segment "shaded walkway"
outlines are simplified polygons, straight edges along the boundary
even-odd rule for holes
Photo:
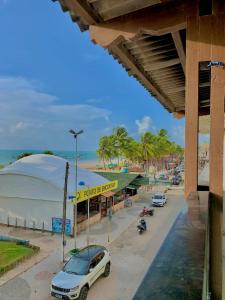
[[[154,300],[158,299],[163,300],[198,300],[202,299],[203,278],[204,270],[205,233],[205,229],[201,226],[193,226],[186,211],[179,214],[176,221],[170,231],[166,239],[156,257],[146,274],[144,279],[132,300]]]

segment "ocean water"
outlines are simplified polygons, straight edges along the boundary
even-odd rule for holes
[[[28,152],[34,154],[39,154],[44,152],[41,150],[4,150],[0,149],[0,165],[6,165],[16,161],[18,155],[23,154],[21,153]],[[98,159],[95,151],[78,151],[78,162],[86,162],[97,161]],[[74,161],[75,159],[75,152],[73,151],[67,151],[53,150],[54,155],[61,157],[69,161]]]

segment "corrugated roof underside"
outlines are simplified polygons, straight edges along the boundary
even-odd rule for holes
[[[126,41],[123,43],[123,47],[125,47],[133,59],[134,62],[151,83],[164,98],[165,102],[160,101],[169,111],[174,111],[185,105],[185,76],[171,34],[167,34],[162,36],[153,36],[143,33],[145,34],[140,35],[138,39]],[[148,88],[137,75],[132,74],[132,70],[129,69],[129,66],[126,66],[123,61],[120,61],[129,73],[135,77],[150,93],[152,95],[158,97],[154,93],[154,91]],[[170,103],[172,103],[174,109],[172,110]]]
[[[103,20],[107,20],[123,15],[151,6],[156,5],[161,3],[161,0],[122,0],[124,1],[118,0],[87,0],[88,4],[101,16]]]
[[[156,7],[162,5],[162,0],[122,0],[124,1],[118,0],[77,0],[79,4],[89,10],[92,14],[97,24],[102,21],[106,21],[141,10],[152,6]],[[82,17],[79,13],[70,8],[72,7],[71,2],[74,0],[51,0],[54,1],[58,1],[61,6],[63,11],[69,11],[70,14],[73,21],[77,23],[81,30],[82,31],[88,30],[89,24]]]

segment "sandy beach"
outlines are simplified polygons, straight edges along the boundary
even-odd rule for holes
[[[81,168],[87,169],[90,170],[94,170],[98,169],[98,166],[102,165],[101,162],[97,161],[81,161],[83,162],[78,162],[78,166]]]

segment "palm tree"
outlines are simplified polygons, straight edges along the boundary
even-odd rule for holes
[[[172,156],[174,155],[179,156],[183,156],[183,148],[174,142],[170,141],[167,130],[163,129],[159,130],[158,134],[154,134],[150,132],[147,132],[141,136],[140,142],[135,141],[133,138],[129,137],[127,130],[123,127],[118,127],[113,129],[113,134],[108,136],[104,136],[100,138],[97,154],[104,164],[104,168],[106,162],[111,160],[116,157],[118,158],[118,165],[122,157],[130,162],[135,163],[143,163],[146,170],[149,162],[154,163],[154,166],[161,164],[165,165],[168,159],[168,156]]]
[[[163,168],[164,167],[165,167],[168,157],[176,152],[176,148],[177,144],[174,142],[170,141],[167,130],[161,128],[156,136],[157,142],[157,157],[159,162],[161,162]]]
[[[132,163],[136,163],[141,161],[140,148],[140,144],[132,138],[129,138],[126,145],[123,150],[123,154],[126,159],[127,160]]]
[[[162,137],[166,137],[168,140],[168,131],[167,130],[162,128],[162,129],[159,130],[158,135]]]
[[[118,159],[118,165],[119,167],[120,160],[127,146],[129,138],[127,130],[123,127],[117,127],[113,129],[112,140],[113,138],[113,144],[114,150],[117,155]]]
[[[104,167],[105,169],[105,165],[106,161],[111,161],[111,159],[115,157],[115,152],[113,148],[113,143],[112,136],[103,136],[102,138],[101,136],[99,143],[99,147],[97,151],[97,154],[99,158],[103,161]]]
[[[153,134],[150,132],[146,132],[141,136],[140,147],[140,152],[142,159],[143,163],[144,161],[144,166],[145,168],[148,164],[149,160],[151,160],[155,155],[155,142],[156,142],[154,134]]]

